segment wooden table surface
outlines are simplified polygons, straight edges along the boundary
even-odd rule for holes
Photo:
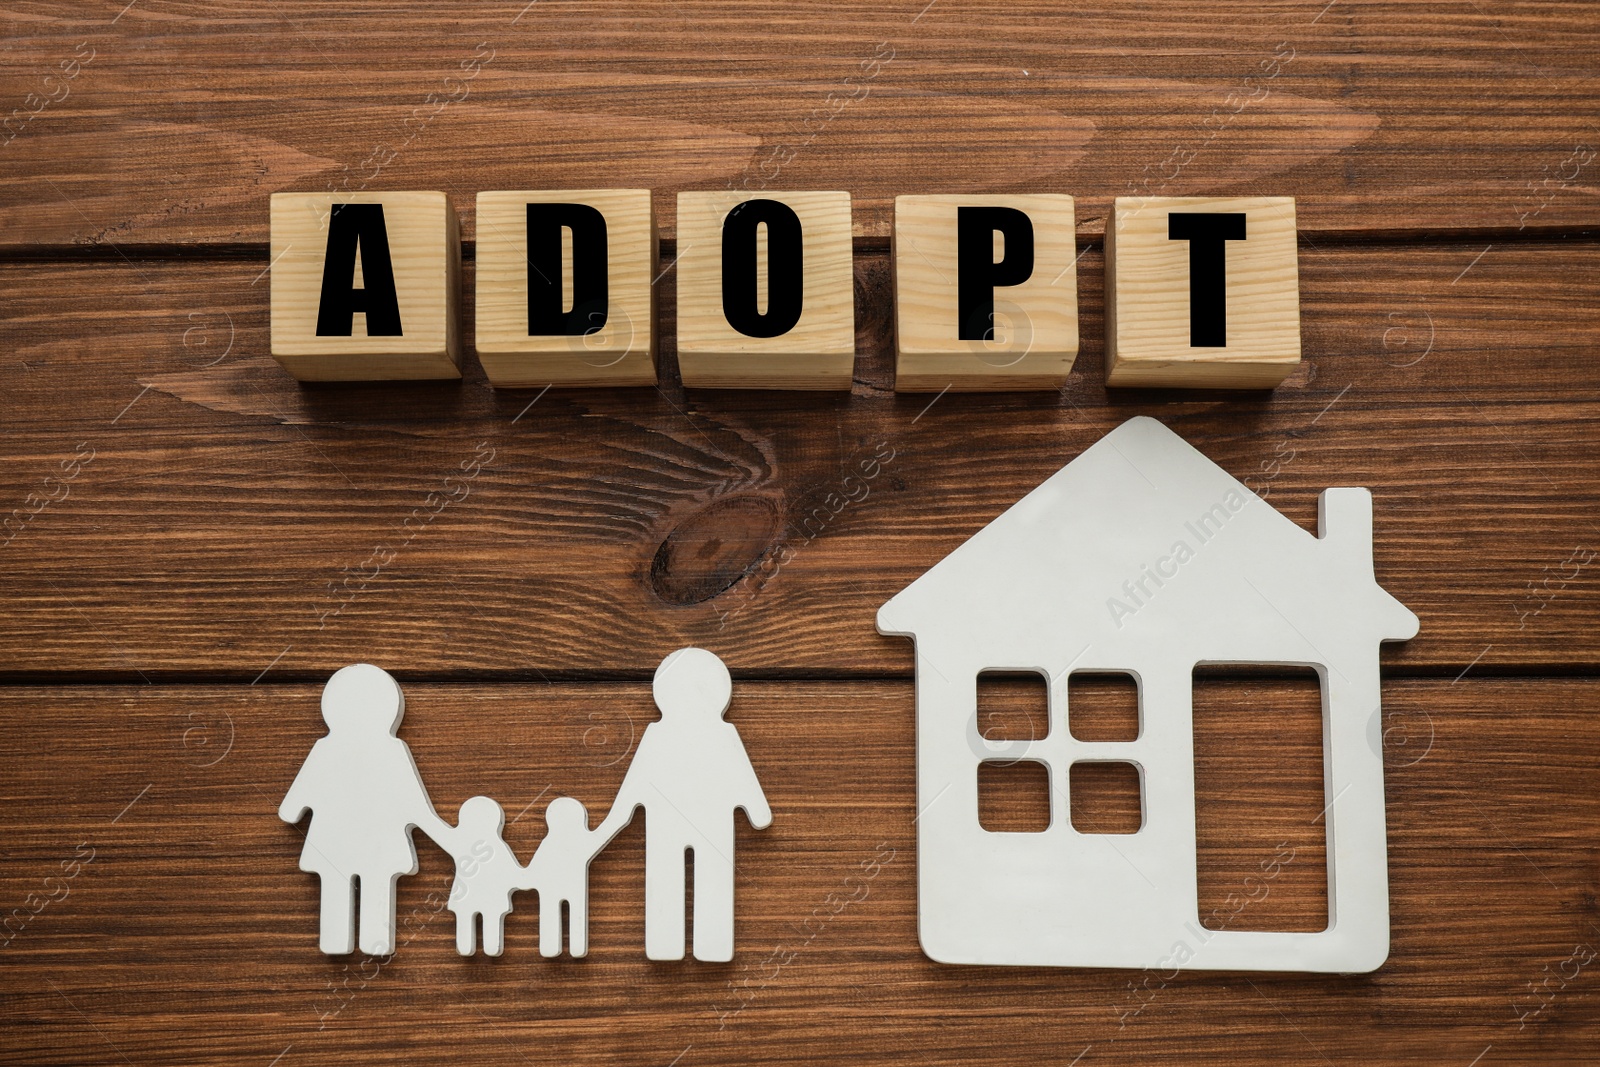
[[[1600,1057],[1600,429],[1600,21],[1587,3],[1258,0],[1233,5],[896,2],[381,3],[376,0],[15,0],[0,18],[0,513],[0,760],[1,1059],[26,1064],[956,1064],[1595,1063]],[[1339,976],[944,967],[921,955],[916,932],[912,646],[874,632],[875,608],[1096,439],[1132,415],[1155,415],[1303,526],[1328,485],[1372,487],[1378,579],[1422,618],[1419,637],[1382,653],[1393,932],[1391,959],[1373,975]],[[463,215],[466,335],[471,339],[473,198],[478,190],[619,185],[653,187],[670,269],[677,190],[845,188],[855,197],[858,367],[850,395],[683,391],[674,365],[674,272],[662,276],[660,389],[494,392],[473,360],[462,383],[300,387],[268,357],[267,196],[277,190],[446,189]],[[317,890],[275,808],[320,727],[317,688],[340,665],[367,660],[392,669],[407,689],[406,737],[446,819],[474,792],[503,802],[519,857],[536,845],[543,799],[564,792],[603,810],[652,711],[647,679],[664,653],[690,643],[716,650],[736,675],[732,711],[776,813],[769,831],[740,831],[736,961],[651,963],[642,958],[642,829],[636,823],[593,866],[594,934],[588,959],[540,960],[531,901],[511,917],[505,958],[457,957],[443,901],[450,861],[430,845],[400,893],[401,947],[391,958],[324,958],[315,947]],[[1296,196],[1305,364],[1272,394],[1105,390],[1102,220],[1117,194]],[[895,396],[886,227],[897,193],[1063,191],[1079,198],[1081,358],[1059,393]],[[1231,929],[1316,929],[1327,919],[1319,726],[1294,678],[1223,676],[1200,683],[1201,910]],[[1247,907],[1234,907],[1247,877],[1282,848],[1295,857]]]

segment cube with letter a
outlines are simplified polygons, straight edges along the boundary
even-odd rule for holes
[[[458,294],[460,282],[460,246],[457,219],[446,194],[439,192],[383,192],[350,194],[278,193],[271,195],[271,354],[298,379],[310,381],[459,378]]]
[[[1106,227],[1106,360],[1108,385],[1234,388],[1272,388],[1294,371],[1301,359],[1295,207],[1291,197],[1117,197]]]
[[[477,202],[475,346],[489,381],[497,387],[655,385],[653,283],[656,271],[657,243],[650,191],[636,189],[583,190],[479,193]]]
[[[1064,194],[1023,195],[917,195],[896,197],[892,248],[896,309],[896,391],[1056,389],[1068,378],[1078,351],[1074,201]]]
[[[851,201],[846,192],[762,192],[682,192],[677,199],[677,349],[681,376],[685,386],[847,391],[852,384],[855,344]]]

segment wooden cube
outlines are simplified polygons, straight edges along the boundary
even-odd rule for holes
[[[984,391],[1058,388],[1067,378],[1078,352],[1076,281],[1076,233],[1073,197],[1056,194],[1022,195],[917,195],[896,197],[891,256],[896,304],[896,391]]]
[[[737,192],[680,192],[677,223],[677,342],[679,367],[685,386],[811,390],[848,390],[852,383],[855,347],[853,262],[850,198],[846,192]]]
[[[1107,385],[1231,388],[1272,388],[1293,372],[1301,361],[1295,205],[1291,197],[1117,198],[1106,231],[1106,347]]]
[[[591,189],[583,190],[479,193],[477,200],[475,347],[490,382],[497,387],[655,385],[655,305],[653,297],[658,245],[649,190]]]
[[[298,379],[312,381],[459,378],[458,292],[460,284],[459,224],[446,194],[439,192],[379,192],[350,194],[278,193],[271,196],[271,354]]]

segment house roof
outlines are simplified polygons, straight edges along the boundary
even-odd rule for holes
[[[1304,647],[1306,661],[1325,662],[1328,657],[1311,654],[1354,638],[1363,643],[1410,638],[1418,629],[1417,617],[1375,583],[1372,566],[1370,493],[1360,489],[1329,489],[1322,497],[1323,537],[1314,536],[1290,521],[1156,419],[1139,416],[1120,425],[969,539],[879,609],[879,632],[922,637],[942,629],[969,636],[1001,632],[1014,644],[1036,634],[1053,649],[1081,640],[1107,647],[1181,637],[1199,660],[1229,654],[1226,639],[1208,640],[1199,631],[1256,633],[1256,645]]]

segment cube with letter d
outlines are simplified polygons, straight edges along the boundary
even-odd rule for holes
[[[1019,195],[917,195],[896,197],[892,245],[896,306],[896,391],[989,391],[1057,388],[1066,380],[1079,349],[1076,284],[1076,230],[1073,197],[1057,194]]]
[[[653,284],[657,258],[657,241],[650,191],[638,189],[588,189],[556,191],[482,192],[477,199],[475,348],[490,382],[498,387],[655,385]]]
[[[851,206],[848,192],[683,192],[678,195],[677,234],[677,346],[680,371],[685,386],[811,390],[848,390],[852,384],[855,344]]]
[[[310,381],[459,378],[458,294],[460,281],[460,246],[457,219],[446,194],[439,192],[383,192],[350,194],[278,193],[271,196],[271,355],[298,379]]]

